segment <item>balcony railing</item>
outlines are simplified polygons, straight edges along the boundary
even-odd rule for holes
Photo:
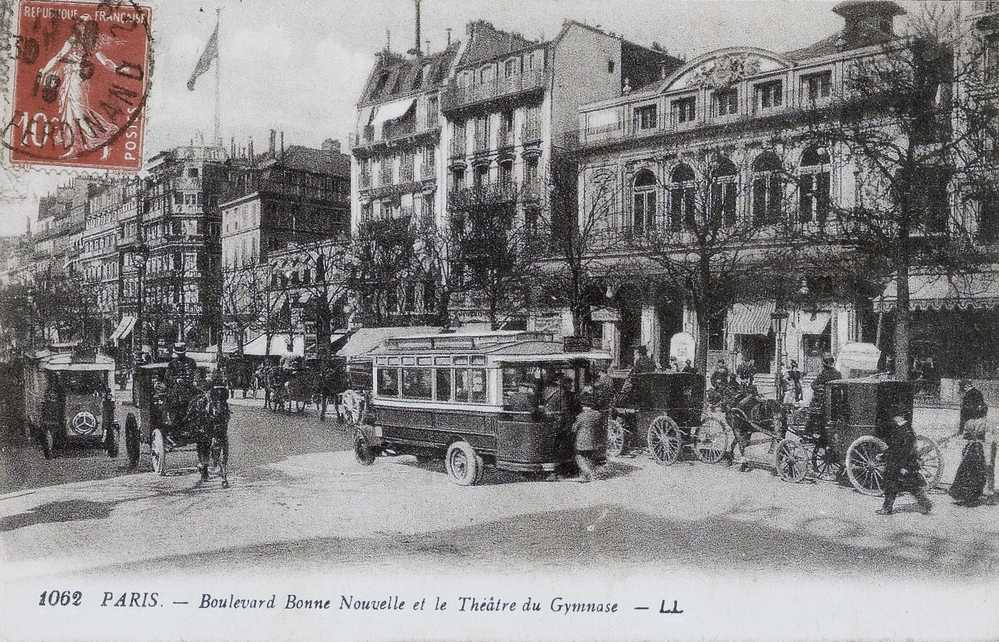
[[[464,87],[453,85],[449,86],[444,92],[442,106],[442,110],[452,110],[477,103],[490,101],[502,97],[544,89],[546,75],[544,70],[533,70],[506,78],[495,78],[484,83],[479,83]]]
[[[449,152],[451,157],[455,158],[457,157],[465,157],[467,147],[466,140],[463,136],[454,138],[450,142],[450,148]]]
[[[474,187],[452,189],[449,193],[448,200],[449,208],[453,210],[460,210],[471,209],[479,205],[491,205],[510,202],[516,202],[521,192],[521,186],[512,182],[505,183],[492,183]]]
[[[428,180],[436,178],[436,165],[429,163],[423,163],[421,167],[420,176],[421,180]]]
[[[383,167],[379,172],[379,185],[389,185],[393,184],[394,180],[394,173],[393,168],[391,165],[387,167]]]
[[[488,152],[490,149],[488,130],[476,133],[473,139],[473,153],[479,153]]]
[[[382,127],[382,131],[378,132],[372,125],[364,126],[360,135],[350,134],[350,146],[354,148],[389,143],[410,136],[438,132],[440,128],[439,124],[436,120],[428,123],[417,123],[412,119],[408,119],[401,122],[387,123]]]

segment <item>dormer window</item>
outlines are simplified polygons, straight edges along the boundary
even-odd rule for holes
[[[758,109],[763,110],[773,109],[782,105],[783,97],[783,86],[782,81],[777,80],[756,85],[756,102]]]
[[[634,124],[636,130],[642,130],[655,129],[657,126],[657,108],[654,104],[637,108],[634,113]]]
[[[686,123],[694,121],[696,116],[696,97],[692,96],[671,101],[674,121],[677,123]]]
[[[506,78],[510,78],[519,73],[520,61],[519,57],[507,60],[504,64],[504,74]]]

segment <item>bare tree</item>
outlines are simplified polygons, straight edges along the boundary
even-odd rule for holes
[[[807,116],[807,132],[801,137],[817,154],[816,162],[828,164],[832,172],[854,179],[855,202],[817,201],[809,197],[820,190],[805,177],[799,187],[803,205],[814,203],[814,224],[798,230],[805,245],[815,246],[834,238],[851,251],[864,268],[897,280],[894,338],[896,375],[908,378],[910,329],[910,276],[915,268],[953,275],[972,271],[982,258],[975,243],[974,217],[966,215],[967,202],[995,192],[988,168],[994,165],[993,145],[997,132],[997,109],[979,88],[987,79],[983,52],[961,12],[963,3],[924,3],[909,20],[909,34],[885,43],[876,54],[855,61],[845,76],[842,88],[823,104],[821,96]]]
[[[417,235],[415,228],[408,217],[363,221],[354,237],[343,262],[346,275],[345,286],[357,299],[360,320],[376,327],[390,324],[395,321],[393,314],[399,311],[406,287],[420,278],[422,269],[416,255]]]

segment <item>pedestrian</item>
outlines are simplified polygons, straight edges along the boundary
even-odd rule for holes
[[[597,446],[599,431],[605,428],[604,419],[602,413],[595,409],[592,390],[588,387],[583,389],[577,400],[582,409],[571,426],[575,455],[575,460],[579,473],[577,481],[583,483],[592,481],[596,473],[594,457]]]
[[[646,372],[651,372],[655,370],[655,364],[649,356],[646,346],[638,346],[635,351],[635,358],[632,373],[639,374]]]
[[[989,472],[991,467],[985,456],[985,442],[989,432],[986,417],[967,419],[959,433],[966,441],[959,466],[948,492],[957,505],[974,506],[978,505],[988,485]],[[994,490],[994,480],[992,486],[989,490]],[[994,439],[992,445],[994,450]]]
[[[795,402],[800,402],[803,398],[802,375],[796,360],[791,360],[789,368],[787,372],[787,376],[791,383],[793,388]]]
[[[593,386],[594,408],[601,411],[609,409],[613,402],[615,392],[613,381],[609,373],[607,363],[597,365],[597,376]]]
[[[988,409],[981,391],[968,379],[962,379],[959,383],[959,387],[962,395],[959,421],[958,434],[962,434],[965,423],[970,419],[985,418]]]
[[[921,512],[926,515],[932,510],[932,504],[925,492],[926,481],[920,472],[920,462],[916,447],[916,437],[911,425],[907,405],[897,402],[890,405],[888,422],[881,426],[880,433],[887,445],[886,462],[884,477],[884,500],[882,508],[875,512],[881,515],[889,515],[893,513],[895,500],[900,493],[907,492],[914,496]]]
[[[719,391],[727,387],[730,373],[723,359],[719,359],[714,370],[711,375],[710,380],[712,387],[713,388]]]

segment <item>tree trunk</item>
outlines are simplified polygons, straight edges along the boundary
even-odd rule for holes
[[[697,338],[695,352],[695,366],[706,378],[708,375],[708,352],[709,332],[710,326],[707,314],[699,310],[696,312],[697,318]]]
[[[450,322],[449,311],[451,297],[451,293],[448,289],[444,288],[439,295],[435,312],[437,323],[442,327],[449,326]]]
[[[897,291],[894,336],[895,364],[895,374],[898,379],[905,380],[909,378],[910,361],[909,356],[910,332],[910,315],[909,264],[906,239],[899,238],[895,259],[896,267]]]

